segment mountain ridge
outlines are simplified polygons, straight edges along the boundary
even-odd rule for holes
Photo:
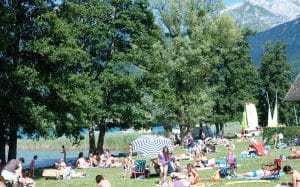
[[[258,0],[245,0],[234,4],[226,8],[224,12],[226,12],[233,17],[237,24],[242,27],[248,27],[256,31],[264,31],[276,26],[295,19],[300,16],[300,0]]]
[[[299,73],[300,71],[300,17],[296,19],[279,25],[268,30],[261,32],[259,32],[254,36],[249,37],[249,42],[251,49],[251,55],[253,59],[255,65],[258,66],[260,63],[261,58],[264,51],[264,46],[265,42],[269,41],[274,42],[279,39],[282,42],[287,44],[286,49],[288,62],[291,64],[293,72],[294,75]]]

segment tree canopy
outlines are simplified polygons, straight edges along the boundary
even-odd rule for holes
[[[0,1],[0,120],[0,144],[0,159],[5,161],[6,144],[9,148],[8,159],[16,158],[18,132],[22,132],[35,139],[52,136],[59,137],[64,135],[73,139],[78,143],[82,129],[89,129],[90,152],[103,152],[104,135],[108,128],[148,127],[155,124],[162,124],[169,132],[174,124],[180,126],[182,136],[198,124],[209,123],[221,127],[226,121],[240,120],[245,102],[259,102],[261,118],[264,119],[265,93],[269,93],[270,99],[278,89],[280,105],[280,119],[282,123],[289,123],[289,109],[282,100],[289,87],[290,69],[287,63],[283,44],[277,42],[275,46],[268,44],[258,73],[251,60],[247,38],[253,32],[238,28],[229,16],[221,13],[224,6],[220,0],[193,0],[171,1],[154,0],[150,2],[146,0],[80,0],[50,1],[39,0],[33,1],[22,0],[18,1]],[[96,128],[100,130],[97,143],[94,132]]]

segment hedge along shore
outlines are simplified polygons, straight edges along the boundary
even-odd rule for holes
[[[64,145],[70,150],[84,149],[88,149],[89,147],[89,141],[88,136],[84,136],[84,139],[80,141],[79,145],[73,145],[73,140],[66,137],[55,138],[43,139],[36,140],[30,139],[19,139],[18,142],[18,149],[31,150],[60,150],[62,145]],[[111,150],[121,150],[126,149],[128,148],[128,144],[143,134],[139,132],[117,132],[109,133],[111,132],[105,134],[104,149],[106,149],[107,148]],[[96,143],[98,140],[98,134],[96,134],[95,139],[96,137]]]

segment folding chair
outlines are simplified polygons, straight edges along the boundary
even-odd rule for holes
[[[132,172],[133,177],[136,179],[136,178],[141,176],[145,177],[146,164],[146,160],[136,160],[135,162],[135,166],[133,171]]]
[[[280,175],[281,167],[281,162],[282,164],[281,159],[277,158],[275,160],[274,158],[274,163],[272,164],[267,164],[263,166],[263,170],[266,170],[271,172],[271,174],[264,176],[263,179],[271,179],[269,180],[275,179],[279,179]]]

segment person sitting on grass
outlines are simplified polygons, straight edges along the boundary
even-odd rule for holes
[[[236,167],[237,169],[236,162],[236,158],[234,154],[230,151],[229,150],[227,157],[226,156],[226,161],[231,169],[232,169],[235,174]]]
[[[12,184],[16,184],[18,182],[18,178],[16,172],[16,171],[19,167],[19,161],[15,159],[11,159],[5,166],[2,171],[1,174],[6,181],[10,181]]]
[[[3,176],[0,176],[0,187],[6,187],[5,182],[5,180]]]
[[[19,179],[19,182],[25,187],[35,187],[35,183],[31,177],[30,179],[30,173],[29,171],[25,171],[24,174],[24,176],[23,177]]]
[[[205,155],[205,152],[203,151],[201,151],[198,158],[196,158],[195,163],[194,167],[195,166],[196,167],[200,167],[204,168],[202,167],[207,167],[208,163],[208,159]]]
[[[171,173],[171,176],[170,174],[172,181],[169,186],[170,187],[184,187],[184,183],[179,179],[179,174],[177,173]]]
[[[97,175],[96,178],[97,187],[111,187],[111,183],[107,180],[106,181],[102,175]]]
[[[85,168],[89,167],[89,163],[87,162],[86,161],[83,155],[83,152],[80,152],[78,158],[76,162],[76,166],[79,168]]]
[[[63,158],[62,157],[59,161],[59,163],[55,163],[54,167],[59,170],[62,170],[66,168],[67,167],[66,163],[65,163]]]
[[[230,142],[226,145],[226,149],[229,151],[231,151],[235,150],[235,146],[233,142],[234,141],[228,141]]]
[[[174,165],[174,169],[173,170],[174,172],[178,172],[178,173],[182,172],[182,168],[180,164],[180,161],[176,159]]]
[[[150,166],[154,166],[153,167],[155,171],[155,174],[152,175],[155,176],[153,175],[157,176],[160,176],[160,164],[159,166],[158,161],[155,157],[154,159],[150,159],[151,163]]]
[[[274,159],[274,163],[273,164],[269,164],[271,163],[266,164],[266,167],[258,170],[254,170],[251,172],[247,172],[242,174],[238,174],[235,176],[242,177],[240,176],[249,177],[266,177],[275,175],[279,174],[279,173],[281,169],[281,160],[279,158],[275,158],[277,159]]]
[[[298,171],[294,169],[290,166],[289,167],[288,165],[283,167],[283,172],[288,175],[292,175],[292,182],[284,182],[275,186],[276,187],[300,187],[300,175],[299,171]]]
[[[25,161],[24,158],[20,158],[18,159],[19,163],[19,166],[16,170],[16,174],[18,178],[22,178],[23,177],[22,173],[23,171],[23,166],[21,165],[23,165]]]
[[[89,166],[94,167],[95,159],[94,161],[94,156],[91,152],[89,155],[89,157],[87,161],[87,162]]]
[[[292,175],[292,186],[295,187],[300,187],[300,175],[299,171],[298,171],[294,169],[290,166],[284,166],[283,170],[284,172],[284,173]]]
[[[194,168],[194,166],[190,163],[188,163],[187,166],[187,170],[188,180],[191,185],[193,185],[197,183],[198,179],[199,176],[197,172]]]
[[[127,155],[123,162],[123,170],[124,168],[123,178],[126,178],[124,179],[128,178],[128,174],[129,174],[129,178],[131,173],[131,172],[134,167],[134,161],[130,156],[130,154],[127,154]]]
[[[287,155],[287,159],[299,159],[300,157],[300,150],[299,150],[294,146],[292,147],[290,148],[292,149],[290,149],[292,153],[288,156]]]

